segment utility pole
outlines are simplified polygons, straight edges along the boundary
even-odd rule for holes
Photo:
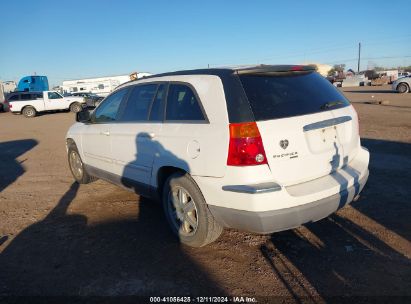
[[[357,71],[358,73],[360,72],[360,68],[361,52],[361,43],[359,43],[358,56],[358,62]]]

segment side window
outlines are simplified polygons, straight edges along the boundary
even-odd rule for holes
[[[19,95],[17,94],[13,95],[8,99],[11,101],[15,101],[19,100]]]
[[[33,99],[31,94],[22,94],[21,96],[21,100],[30,100],[35,99],[34,97]]]
[[[62,96],[55,92],[48,92],[48,99],[59,99],[63,98]]]
[[[158,89],[157,92],[156,96],[154,100],[151,108],[149,120],[152,121],[163,121],[164,117],[164,109],[166,93],[167,85],[165,84],[161,84]]]
[[[92,120],[94,122],[100,123],[107,122],[115,121],[116,119],[119,108],[122,101],[126,95],[128,91],[128,87],[117,92],[106,98],[102,104],[95,110]]]
[[[145,85],[138,85],[133,88],[128,98],[127,102],[122,119],[122,121],[145,121],[148,119],[149,109],[157,90],[158,84],[149,84]]]
[[[171,121],[189,120],[193,121],[200,121],[204,120],[204,117],[200,107],[197,99],[192,90],[189,86],[181,84],[170,84],[167,100],[166,116],[166,120]]]

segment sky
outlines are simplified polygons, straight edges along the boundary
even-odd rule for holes
[[[51,85],[60,85],[63,80],[104,76],[129,74],[134,71],[156,73],[186,69],[247,64],[298,64],[305,63],[346,64],[347,68],[357,69],[358,45],[361,41],[361,70],[374,65],[385,67],[411,65],[411,33],[410,18],[411,0],[389,2],[385,0],[363,1],[312,1],[238,0],[167,1],[153,0],[148,1],[128,0],[17,0],[2,1],[0,24],[0,80],[18,80],[23,76],[36,74],[48,76]]]

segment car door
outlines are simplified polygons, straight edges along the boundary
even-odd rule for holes
[[[114,168],[116,174],[122,177],[122,181],[123,185],[129,188],[134,188],[137,192],[141,193],[148,190],[151,176],[153,161],[158,149],[156,138],[161,129],[161,125],[166,92],[166,83],[149,83],[137,85],[132,87],[119,124],[112,125],[111,134],[111,138],[113,153]]]
[[[82,146],[84,157],[84,162],[89,166],[101,171],[113,173],[113,162],[112,158],[110,134],[112,126],[117,122],[119,113],[123,100],[125,100],[129,90],[128,88],[124,88],[107,97],[101,105],[95,110],[91,116],[91,123],[85,125],[82,134]]]
[[[43,95],[44,99],[44,106],[45,110],[56,110],[63,109],[65,108],[64,104],[65,100],[64,100],[63,96],[56,92],[46,92],[48,93]]]
[[[224,175],[223,166],[216,165],[217,161],[215,163],[208,161],[211,155],[226,155],[226,150],[222,140],[225,136],[225,132],[219,132],[221,125],[217,124],[210,124],[199,97],[198,93],[192,84],[183,82],[170,82],[168,89],[165,110],[165,116],[161,132],[157,138],[159,149],[159,155],[155,160],[153,168],[153,172],[164,166],[172,166],[180,168],[188,172],[193,175],[206,172],[220,176]],[[197,84],[204,87],[205,83],[200,80]],[[219,157],[215,157],[216,161]]]

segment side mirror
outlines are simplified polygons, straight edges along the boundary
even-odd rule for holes
[[[76,114],[76,121],[78,122],[85,123],[90,122],[91,118],[91,114],[87,109],[83,109],[83,110],[77,113]]]

